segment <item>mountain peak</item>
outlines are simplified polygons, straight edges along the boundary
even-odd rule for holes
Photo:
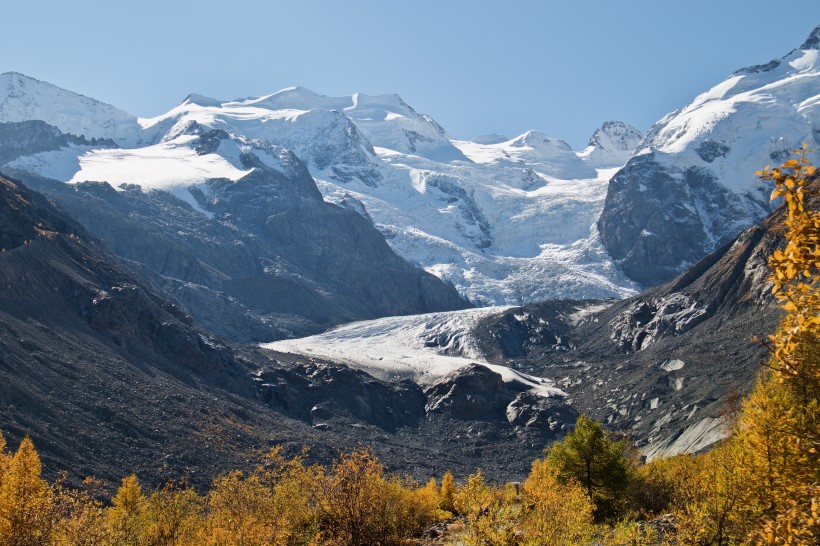
[[[194,93],[191,93],[183,100],[181,104],[194,104],[205,107],[217,107],[221,105],[223,101],[206,96]]]
[[[283,109],[308,110],[319,107],[339,108],[335,103],[339,100],[322,95],[304,87],[295,86],[282,89],[272,94],[259,97],[251,97],[234,101],[233,104],[241,104],[251,106],[256,106],[274,110]]]
[[[620,121],[605,121],[600,128],[597,129],[590,138],[588,145],[601,150],[626,152],[634,150],[643,137],[642,133],[637,129],[630,125]]]
[[[7,72],[0,75],[0,122],[18,122],[30,120],[40,120],[57,128],[64,133],[91,138],[110,138],[122,145],[139,139],[140,128],[135,116],[102,102],[17,72]]]
[[[798,62],[799,66],[804,69],[816,64],[816,55],[803,53],[809,51],[817,51],[820,47],[820,25],[815,27],[801,46],[791,51],[783,57],[769,61],[768,63],[746,67],[734,72],[733,75],[746,75],[760,73],[770,72],[778,68],[785,62],[794,69],[795,67],[793,60],[800,58],[808,59],[808,63],[804,62]]]
[[[557,150],[572,151],[571,146],[564,141],[537,130],[530,130],[510,141],[510,145],[514,147],[523,147],[528,146],[540,150],[547,150],[545,149]]]
[[[0,73],[0,77],[9,81],[29,81],[36,82],[41,84],[50,85],[54,85],[43,81],[15,71],[7,71],[9,72]]]
[[[494,133],[477,136],[470,141],[478,144],[489,145],[498,144],[509,141],[510,139],[502,134]]]
[[[391,109],[411,109],[397,93],[393,93],[378,95],[369,95],[357,92],[352,97],[353,107],[361,107],[365,106],[370,107],[376,107],[380,106],[387,107]]]
[[[801,50],[816,50],[820,49],[820,25],[815,27],[806,40],[799,48]]]

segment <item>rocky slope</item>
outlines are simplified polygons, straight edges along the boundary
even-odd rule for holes
[[[143,191],[136,185],[115,189],[105,182],[68,184],[7,168],[30,186],[56,200],[111,249],[153,279],[155,285],[181,301],[198,322],[213,331],[239,341],[265,341],[318,331],[331,325],[352,320],[465,307],[470,304],[459,297],[455,290],[397,256],[370,222],[356,212],[325,202],[303,163],[292,154],[275,146],[247,151],[226,133],[191,125],[186,136],[196,159],[207,156],[212,149],[234,147],[241,170],[238,179],[211,178],[196,188],[172,187],[162,191]],[[19,130],[43,137],[27,143],[25,149],[59,146],[64,140],[84,149],[86,143],[39,122],[0,124],[0,135]]]
[[[380,377],[402,376],[428,385],[467,363],[477,363],[493,371],[509,367],[499,378],[531,399],[525,411],[517,411],[515,402],[506,402],[509,423],[516,423],[541,403],[552,408],[544,417],[566,423],[567,416],[582,412],[632,436],[648,457],[703,450],[726,433],[724,416],[740,395],[748,392],[769,353],[752,336],[762,339],[776,327],[780,313],[770,293],[768,257],[782,242],[784,210],[780,209],[762,223],[751,228],[668,283],[622,301],[551,301],[510,308],[486,308],[459,312],[382,319],[346,325],[314,337],[269,344],[267,348],[342,362]],[[496,403],[477,387],[477,404],[492,407]],[[441,390],[434,385],[426,391],[434,395]]]
[[[650,129],[631,159],[610,181],[603,210],[597,224],[603,244],[619,266],[631,278],[645,285],[654,285],[671,279],[711,251],[725,244],[745,228],[761,220],[769,213],[768,191],[753,174],[767,164],[780,164],[788,157],[790,149],[799,148],[802,143],[820,144],[820,119],[818,47],[820,32],[819,26],[801,46],[780,59],[740,70],[684,107],[667,115]]]
[[[761,223],[743,232],[738,238],[709,255],[670,282],[620,302],[547,302],[511,309],[500,316],[486,318],[473,334],[480,341],[479,350],[492,362],[507,362],[516,370],[554,378],[573,407],[633,436],[648,456],[701,450],[725,434],[723,415],[736,400],[735,396],[749,391],[768,354],[765,348],[751,339],[756,335],[762,339],[776,327],[780,311],[771,298],[766,257],[782,243],[782,208]]]
[[[501,381],[500,375],[482,367],[457,371],[424,388],[413,381],[385,381],[340,364],[233,344],[196,327],[179,306],[156,292],[144,279],[118,264],[95,237],[38,194],[0,176],[0,373],[0,429],[13,447],[28,433],[44,457],[46,471],[51,478],[64,469],[74,481],[91,474],[115,484],[125,474],[136,471],[147,484],[186,474],[195,485],[203,485],[219,473],[256,464],[267,448],[281,443],[288,454],[296,454],[307,444],[315,461],[328,464],[339,451],[368,443],[391,470],[423,478],[452,469],[461,476],[479,466],[496,479],[518,478],[526,473],[529,462],[575,415],[558,399],[551,405],[530,398]],[[509,406],[522,416],[509,419]]]

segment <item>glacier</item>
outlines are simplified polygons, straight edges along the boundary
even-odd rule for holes
[[[448,282],[477,305],[511,305],[548,298],[600,298],[629,296],[640,288],[617,269],[600,241],[595,223],[601,211],[609,178],[625,163],[643,135],[623,122],[606,122],[592,137],[588,148],[578,153],[563,141],[534,130],[509,140],[499,136],[473,141],[455,139],[429,115],[418,113],[397,95],[329,97],[295,86],[270,95],[227,101],[192,94],[162,116],[141,119],[113,107],[19,74],[0,75],[0,122],[40,119],[68,134],[100,139],[88,145],[75,145],[16,158],[6,166],[71,183],[102,180],[114,186],[137,185],[145,191],[167,191],[209,217],[206,182],[214,179],[237,180],[251,172],[242,154],[253,154],[265,167],[287,169],[278,160],[284,148],[293,152],[306,163],[326,201],[355,210],[373,222],[400,256]],[[205,150],[200,137],[207,131],[219,131],[219,138]]]

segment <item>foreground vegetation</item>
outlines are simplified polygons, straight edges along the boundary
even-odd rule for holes
[[[436,522],[453,521],[447,541],[472,546],[492,545],[783,544],[820,545],[820,262],[820,217],[816,205],[818,183],[804,149],[780,168],[759,173],[776,184],[772,198],[783,197],[789,214],[783,227],[788,245],[771,256],[773,291],[787,313],[779,330],[766,341],[772,352],[771,362],[734,416],[728,438],[708,453],[659,459],[642,466],[628,440],[604,431],[598,423],[581,416],[573,432],[533,463],[530,475],[520,487],[489,485],[479,471],[458,485],[449,473],[424,485],[387,473],[371,451],[363,448],[343,455],[329,468],[306,464],[305,455],[287,459],[274,449],[259,468],[251,473],[231,472],[215,480],[209,490],[201,495],[183,482],[169,483],[157,490],[143,491],[136,476],[125,477],[113,498],[104,496],[100,484],[89,478],[81,489],[68,488],[59,480],[51,485],[42,479],[40,461],[32,442],[26,438],[12,456],[0,435],[0,546],[68,545],[89,546],[231,545],[242,546],[322,544],[359,546],[408,544]]]

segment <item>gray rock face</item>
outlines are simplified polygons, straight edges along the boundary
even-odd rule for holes
[[[19,157],[31,155],[42,152],[57,150],[72,144],[79,145],[116,146],[112,140],[95,139],[87,140],[85,138],[63,133],[58,129],[42,121],[36,120],[29,121],[0,123],[0,165],[10,162]]]
[[[518,390],[514,384],[505,384],[499,374],[484,366],[473,364],[448,374],[423,391],[427,398],[425,408],[428,414],[449,416],[458,419],[471,421],[506,422],[511,426],[522,431],[537,431],[551,440],[563,435],[572,427],[578,415],[577,411],[566,403],[562,397],[545,398],[531,392]]]
[[[750,210],[761,218],[769,208],[763,187],[758,195],[738,196],[726,188],[707,170],[693,167],[683,170],[657,162],[654,152],[634,157],[610,181],[603,211],[597,223],[602,241],[612,257],[629,277],[645,285],[656,285],[672,278],[714,249],[726,243],[751,221]]]
[[[266,403],[279,408],[298,418],[308,420],[315,426],[324,422],[346,416],[357,421],[363,421],[383,429],[393,431],[401,427],[414,426],[424,417],[425,397],[420,387],[411,381],[406,380],[391,384],[379,381],[364,372],[329,363],[308,363],[285,369],[269,367],[258,373],[255,379],[258,397]]]
[[[436,413],[443,412],[462,419],[486,419],[491,420],[500,416],[509,403],[511,394],[507,391],[500,375],[481,365],[473,364],[466,368],[452,372],[425,390],[427,398],[426,410],[430,413]]]
[[[612,178],[598,226],[604,245],[629,277],[646,285],[655,285],[669,280],[752,225],[763,220],[771,210],[769,199],[770,188],[753,174],[768,164],[779,164],[790,156],[789,150],[818,139],[816,103],[812,100],[820,86],[816,52],[820,38],[818,26],[800,47],[771,62],[742,69],[654,124],[625,166]]]
[[[237,182],[213,180],[190,193],[200,210],[164,191],[144,192],[137,187],[118,192],[103,182],[69,185],[20,173],[26,183],[54,199],[107,244],[114,253],[132,263],[154,281],[154,285],[179,299],[201,325],[237,341],[266,341],[315,332],[344,321],[469,307],[454,289],[397,256],[370,222],[355,211],[325,202],[303,163],[287,152],[279,158],[287,174],[262,165],[251,153],[243,158],[255,170]],[[228,135],[218,131],[202,133],[194,126],[190,130],[199,135],[203,154]]]

